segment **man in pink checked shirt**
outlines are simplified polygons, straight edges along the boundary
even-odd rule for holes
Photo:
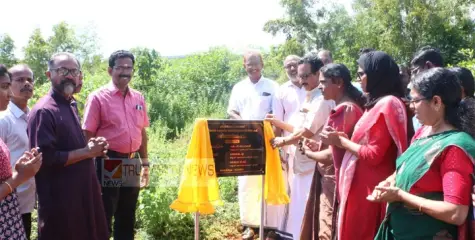
[[[133,89],[128,85],[133,76],[135,59],[131,52],[120,50],[110,54],[108,71],[113,81],[90,94],[86,103],[84,114],[84,122],[82,127],[88,139],[98,136],[102,136],[106,138],[109,144],[108,159],[96,158],[96,165],[102,189],[102,198],[109,230],[113,235],[115,240],[120,239],[134,240],[135,211],[140,189],[147,186],[149,181],[149,165],[147,153],[147,137],[145,128],[149,126],[149,119],[147,114],[144,96],[138,91]],[[112,217],[116,218],[112,229]]]

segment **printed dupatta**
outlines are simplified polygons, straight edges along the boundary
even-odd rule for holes
[[[388,130],[397,148],[397,155],[400,156],[406,149],[408,145],[407,132],[407,121],[406,108],[403,102],[395,96],[391,95],[384,97],[372,108],[366,111],[356,125],[351,140],[356,143],[363,145],[367,143],[368,139],[368,130],[372,128],[376,123],[381,115],[384,119]],[[339,177],[339,189],[340,203],[338,213],[338,218],[337,222],[338,228],[338,239],[341,239],[342,231],[342,222],[345,214],[347,199],[349,194],[358,160],[358,157],[346,150],[340,170]]]

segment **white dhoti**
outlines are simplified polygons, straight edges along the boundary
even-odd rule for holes
[[[240,212],[240,217],[242,225],[256,228],[260,227],[261,207],[262,183],[262,176],[238,176],[238,193]],[[264,227],[268,229],[280,229],[286,214],[286,205],[266,205],[266,217],[264,220]]]
[[[290,207],[288,224],[287,231],[293,235],[293,239],[300,239],[300,235],[301,227],[309,194],[313,176],[313,172],[309,173],[303,174],[295,174],[294,176],[292,189],[291,194]]]

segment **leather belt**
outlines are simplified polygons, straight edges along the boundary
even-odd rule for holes
[[[135,158],[137,152],[127,153],[122,153],[111,150],[109,150],[108,149],[107,154],[109,157],[113,157],[126,158],[131,159]]]

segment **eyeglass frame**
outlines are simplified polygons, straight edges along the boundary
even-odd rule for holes
[[[123,72],[126,70],[132,71],[133,73],[134,69],[134,66],[130,66],[126,65],[127,66],[113,66],[113,70],[114,69],[118,71]]]
[[[428,100],[432,98],[423,97],[421,98],[413,99],[409,100],[409,106],[412,105],[416,106],[414,105],[419,102],[424,100]]]
[[[61,67],[57,68],[53,68],[48,70],[50,71],[54,71],[58,74],[63,76],[64,77],[69,76],[67,75],[71,75],[73,77],[79,77],[82,73],[83,72],[79,69],[69,69],[64,67]],[[65,73],[59,74],[59,72],[58,71],[62,69],[63,69],[67,72],[64,74]],[[77,71],[77,74],[73,74],[72,70],[73,71]]]
[[[365,75],[365,73],[363,72],[358,72],[357,70],[356,75],[357,73],[357,78],[359,81],[360,83],[362,80],[363,75]]]

